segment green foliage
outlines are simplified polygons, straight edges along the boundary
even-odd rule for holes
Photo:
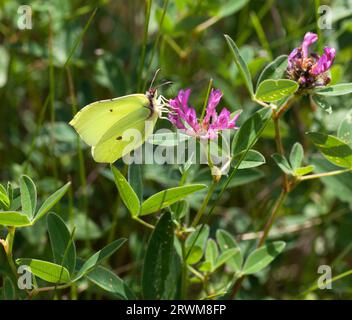
[[[297,91],[299,85],[295,82],[287,79],[281,79],[277,80],[267,79],[260,83],[256,91],[255,96],[256,99],[267,102],[274,102],[280,100],[289,96],[293,94]]]
[[[256,273],[263,269],[271,263],[276,257],[278,255],[284,250],[285,246],[285,242],[281,241],[277,241],[272,243],[265,245],[257,249],[250,253],[245,262],[242,269],[242,274],[248,275]]]
[[[173,242],[174,236],[173,232],[174,228],[170,213],[165,213],[160,219],[153,232],[149,241],[143,266],[142,281],[143,297],[146,299],[165,299],[167,292],[166,290],[168,278],[171,268],[173,249]]]
[[[0,92],[2,104],[0,115],[2,138],[0,144],[0,299],[215,299],[228,298],[251,299],[294,299],[298,297],[308,299],[350,299],[352,279],[350,275],[352,186],[351,54],[351,3],[335,0],[328,3],[334,13],[333,22],[334,33],[320,32],[316,25],[322,16],[309,1],[187,1],[111,1],[85,2],[81,0],[31,1],[33,29],[20,30],[18,26],[20,1],[4,1],[0,6]],[[211,88],[221,89],[223,96],[216,110],[218,115],[225,106],[233,118],[237,114],[236,129],[229,130],[230,141],[225,141],[224,134],[210,142],[210,157],[215,159],[218,151],[225,152],[225,162],[212,164],[200,163],[199,155],[186,153],[185,163],[166,164],[127,164],[121,159],[110,167],[93,161],[89,146],[85,145],[68,123],[82,107],[95,101],[146,92],[151,84],[166,101],[174,98],[180,89],[192,88],[190,104],[201,115]],[[321,55],[324,46],[336,48],[336,58],[327,75],[332,79],[328,86],[318,86],[307,89],[288,79],[288,55],[300,45],[306,32],[318,32],[319,40],[308,49]],[[163,111],[147,147],[170,150],[193,141],[185,132],[177,132]],[[323,260],[331,265],[334,277],[333,290],[316,290],[317,270]],[[17,289],[18,265],[29,265],[33,278],[31,290]],[[160,71],[152,84],[153,73],[160,67]],[[166,133],[155,132],[160,128],[173,130]],[[202,147],[197,138],[196,153]],[[268,235],[262,231],[269,225]],[[193,223],[200,213],[199,223]]]

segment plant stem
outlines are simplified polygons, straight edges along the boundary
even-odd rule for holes
[[[185,239],[182,239],[181,243],[182,255],[183,264],[182,264],[181,283],[181,300],[185,300],[187,296],[188,282],[188,271],[187,260],[185,243]]]
[[[300,181],[302,181],[314,179],[318,178],[331,176],[338,175],[343,173],[350,172],[352,169],[348,168],[349,169],[338,170],[322,173],[313,174],[299,177],[297,179]]]
[[[273,115],[273,119],[275,130],[275,139],[277,150],[280,154],[280,155],[284,157],[285,156],[281,136],[280,129],[279,118],[277,118],[274,116]],[[283,171],[283,186],[284,190],[288,191],[289,188],[288,177]]]
[[[16,266],[13,260],[13,255],[12,250],[13,252],[13,246],[15,234],[15,227],[8,227],[8,234],[6,240],[6,248],[4,247],[7,259],[8,262],[10,267],[16,278],[18,278],[18,275]]]
[[[208,190],[207,194],[203,201],[203,202],[194,219],[191,225],[191,227],[196,227],[198,224],[204,213],[211,198],[215,189],[216,189],[217,183],[214,179],[209,189]]]
[[[209,99],[209,97],[213,83],[213,81],[212,77],[209,81],[208,87],[207,89],[206,98],[205,98],[203,107],[200,119],[200,123],[202,121],[205,115],[206,109]]]
[[[56,290],[65,289],[73,285],[71,284],[73,283],[70,283],[66,284],[58,286],[54,286],[46,287],[36,288],[29,292],[29,297],[31,298],[41,292],[51,291]]]
[[[152,225],[148,223],[136,216],[137,217],[133,217],[134,220],[151,229],[152,229],[156,228]]]
[[[264,228],[262,237],[260,239],[257,248],[261,247],[265,242],[277,215],[288,193],[287,191],[283,190],[282,190],[279,197],[276,201],[275,205],[273,207],[272,211],[268,220],[266,223]]]

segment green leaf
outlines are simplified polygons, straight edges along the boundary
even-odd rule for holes
[[[205,248],[207,239],[209,235],[209,226],[204,224],[204,228],[200,225],[199,225],[194,232],[191,233],[187,238],[185,244],[186,249],[185,251],[187,258],[187,263],[189,264],[193,264],[199,262],[203,255]]]
[[[66,184],[51,195],[47,198],[39,209],[35,216],[34,222],[38,221],[38,220],[46,214],[51,208],[55,206],[55,205],[64,195],[67,191],[71,183],[72,182],[69,182]]]
[[[16,260],[17,265],[25,265],[30,267],[32,274],[48,282],[55,283],[66,283],[70,282],[70,276],[68,270],[60,265],[45,261],[41,260],[33,259],[21,258]]]
[[[300,167],[302,163],[304,156],[304,151],[302,146],[300,143],[296,142],[293,146],[290,153],[290,163],[293,170],[294,170]]]
[[[110,270],[101,266],[96,266],[93,270],[89,272],[86,276],[89,280],[104,290],[111,293],[117,295],[120,299],[127,300],[131,299],[135,300],[136,298],[133,293],[128,287],[124,281],[114,273]]]
[[[262,101],[267,102],[274,102],[282,99],[291,95],[296,92],[299,86],[297,82],[291,80],[285,79],[281,79],[277,80],[267,79],[260,83],[257,90],[255,94],[255,98]]]
[[[20,187],[21,197],[22,213],[26,214],[29,218],[31,220],[35,214],[37,201],[37,194],[36,187],[34,183],[31,179],[31,178],[26,175],[22,175],[20,178]]]
[[[243,151],[250,149],[257,141],[261,133],[267,124],[270,119],[272,112],[271,108],[264,108],[254,113],[254,114],[250,117],[241,125],[234,138],[232,142],[232,152],[233,156],[237,155]]]
[[[140,213],[141,216],[153,213],[158,211],[180,200],[193,193],[206,188],[206,185],[202,184],[193,184],[184,186],[176,187],[164,190],[153,195],[143,202]]]
[[[283,172],[289,175],[291,175],[293,174],[292,169],[289,164],[286,158],[279,154],[273,154],[272,157],[273,159],[279,167]]]
[[[29,220],[28,216],[16,211],[0,211],[0,225],[11,226],[19,227],[23,227],[31,225],[31,221]]]
[[[109,257],[114,253],[124,244],[126,240],[125,238],[121,238],[114,241],[109,244],[94,254],[84,262],[84,263],[78,272],[73,281],[77,281],[79,279],[93,268],[99,263],[103,261],[105,259]]]
[[[132,188],[135,192],[137,195],[140,202],[140,204],[143,200],[143,191],[142,172],[142,165],[133,163],[128,166],[128,181]]]
[[[340,124],[338,130],[338,138],[345,142],[346,143],[352,148],[352,112],[349,112]]]
[[[4,185],[0,184],[0,205],[1,205],[5,208],[3,209],[8,209],[10,205],[10,199],[6,190],[3,186]]]
[[[257,83],[257,88],[261,82],[267,79],[272,79],[276,80],[278,79],[282,79],[284,75],[287,68],[288,62],[288,56],[286,55],[283,55],[279,56],[265,67],[259,77]]]
[[[294,170],[293,175],[296,176],[303,176],[307,174],[312,172],[315,168],[315,166],[313,165],[309,165],[307,166],[298,168]]]
[[[211,267],[211,271],[214,267],[219,254],[219,251],[216,242],[212,239],[208,239],[206,249],[205,257],[206,261],[210,263]]]
[[[3,289],[4,299],[7,300],[15,300],[16,298],[16,292],[15,287],[12,281],[9,277],[5,277],[4,282]]]
[[[158,300],[163,299],[167,285],[167,280],[169,275],[174,248],[173,244],[174,236],[173,224],[170,213],[166,212],[159,220],[152,234],[148,244],[143,266],[142,277],[142,290],[144,299]]]
[[[243,257],[240,249],[234,238],[231,234],[224,230],[220,229],[218,229],[216,233],[216,238],[220,248],[223,253],[229,249],[237,249],[239,253],[230,258],[227,262],[228,266],[230,267],[232,271],[237,272],[239,272],[241,269],[243,261]]]
[[[188,255],[187,259],[186,260],[187,264],[191,265],[194,264],[198,263],[201,259],[203,255],[203,249],[200,247],[196,245],[194,245],[191,250],[191,251]],[[188,248],[187,253],[189,249],[190,248]]]
[[[330,104],[324,97],[318,95],[314,95],[310,97],[313,104],[322,109],[329,114],[333,113],[332,112],[332,108]]]
[[[234,60],[239,71],[251,96],[252,97],[254,96],[254,92],[253,85],[250,73],[247,65],[241,55],[237,46],[233,40],[228,35],[224,35],[228,45],[231,50],[232,54],[233,54]]]
[[[213,271],[214,269],[214,271],[220,267],[228,261],[233,258],[237,255],[239,256],[241,255],[240,250],[239,248],[231,248],[223,251],[221,253],[217,258],[214,264]]]
[[[329,194],[333,195],[338,199],[349,204],[349,206],[352,206],[352,196],[351,198],[352,190],[352,173],[347,172],[345,173],[333,176],[324,177],[320,178],[326,188],[329,192]],[[322,173],[336,170],[338,168],[326,160],[322,158],[314,157],[312,160],[315,167],[315,173]]]
[[[242,272],[244,275],[248,275],[253,274],[263,269],[271,263],[276,257],[279,254],[284,250],[285,246],[285,242],[281,241],[277,241],[272,243],[265,245],[255,250],[249,255],[244,264]]]
[[[53,213],[49,213],[47,217],[47,225],[53,254],[54,262],[67,268],[70,274],[72,275],[75,269],[76,263],[76,250],[74,242],[70,233],[66,225],[62,219],[57,215]]]
[[[352,83],[341,83],[343,84],[338,84],[325,87],[322,89],[316,89],[314,93],[319,95],[328,96],[337,96],[344,95],[348,94],[352,92]]]
[[[309,132],[308,135],[309,137],[321,152],[327,160],[336,165],[342,167],[348,168],[352,168],[352,148],[347,144],[345,142],[334,136],[325,134],[326,133]]]
[[[137,195],[134,191],[131,186],[127,181],[126,179],[116,167],[112,166],[111,165],[111,169],[113,173],[115,181],[115,183],[119,192],[121,198],[127,208],[130,212],[132,216],[136,216],[139,214],[140,210],[140,203]]]
[[[263,165],[266,161],[263,155],[259,152],[255,150],[248,150],[244,158],[241,162],[238,168],[239,169],[247,169],[257,167]],[[239,161],[240,161],[243,152],[239,154],[233,159],[235,163]]]

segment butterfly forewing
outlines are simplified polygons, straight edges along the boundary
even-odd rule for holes
[[[88,105],[79,111],[75,116],[70,123],[76,130],[84,141],[91,146],[95,146],[107,132],[110,128],[127,116],[137,110],[144,110],[145,112],[149,112],[148,107],[150,103],[145,94],[134,94],[110,100],[103,100]]]

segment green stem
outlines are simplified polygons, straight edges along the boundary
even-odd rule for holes
[[[285,200],[288,193],[284,190],[282,190],[279,197],[276,202],[274,206],[270,216],[264,228],[262,237],[261,237],[259,242],[258,244],[258,248],[262,246],[265,242],[278,213],[279,212],[284,201]]]
[[[298,181],[302,181],[314,179],[325,177],[338,175],[343,173],[350,172],[352,169],[348,168],[350,169],[339,170],[322,173],[313,174],[305,176],[298,177],[297,179]]]
[[[137,217],[133,217],[134,220],[151,229],[152,229],[156,228],[152,225],[148,223],[136,216]]]
[[[185,239],[181,241],[182,257],[183,262],[182,265],[181,284],[181,300],[185,300],[187,298],[188,280],[188,272],[187,259],[185,243]]]
[[[325,284],[326,285],[327,285],[335,281],[339,280],[352,274],[352,269],[341,274],[336,276],[331,279],[326,281]],[[311,286],[309,289],[300,294],[300,296],[303,296],[310,292],[314,291],[319,288],[318,284]]]
[[[6,243],[7,245],[5,249],[7,260],[12,271],[16,278],[18,278],[17,268],[13,260],[13,255],[12,250],[13,252],[13,246],[15,235],[15,227],[8,227],[8,234],[6,239]]]
[[[214,179],[210,187],[204,200],[193,221],[191,225],[191,227],[196,227],[201,219],[204,213],[211,198],[215,189],[216,189],[217,183]]]
[[[205,98],[203,107],[200,119],[200,123],[202,121],[205,115],[206,109],[209,99],[209,97],[213,83],[213,81],[212,77],[209,81],[208,87],[207,89],[206,98]]]
[[[280,154],[280,155],[284,157],[285,156],[281,136],[280,129],[279,118],[273,116],[273,120],[275,129],[275,140],[277,148],[277,150]],[[288,177],[284,171],[283,173],[283,188],[286,192],[287,191],[289,190],[289,186]]]

